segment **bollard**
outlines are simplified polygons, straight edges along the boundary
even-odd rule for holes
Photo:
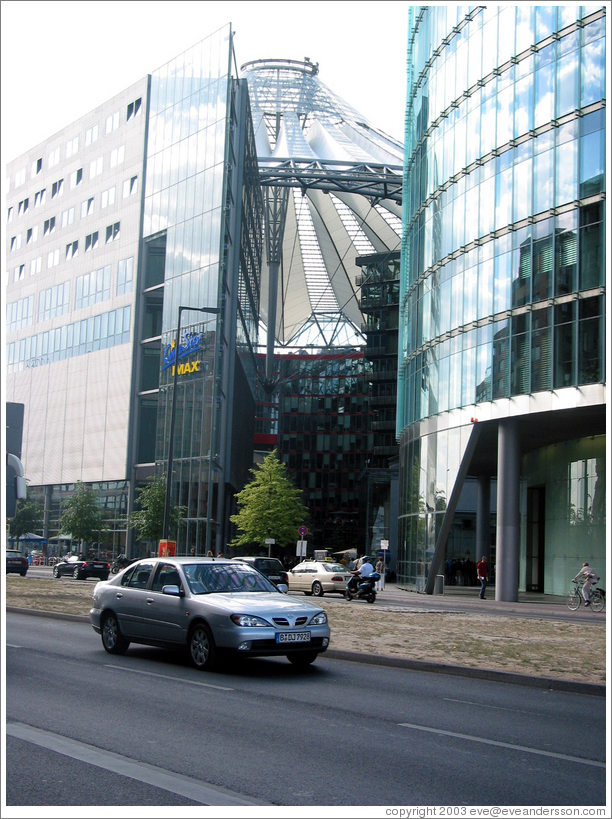
[[[444,595],[444,579],[445,581],[444,575],[437,575],[435,581],[434,591],[434,595]]]

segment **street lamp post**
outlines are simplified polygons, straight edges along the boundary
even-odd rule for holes
[[[169,536],[169,529],[171,486],[173,463],[174,442],[178,372],[179,349],[180,341],[181,315],[183,310],[190,310],[203,313],[219,314],[219,308],[199,307],[179,306],[178,311],[178,317],[175,346],[175,351],[173,375],[173,390],[171,408],[171,415],[170,434],[168,456],[168,464],[163,533],[163,539],[167,540]]]

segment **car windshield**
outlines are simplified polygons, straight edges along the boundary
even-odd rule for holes
[[[228,564],[195,564],[182,565],[190,589],[193,594],[248,592],[277,592],[276,587],[261,574],[250,566],[238,563]]]

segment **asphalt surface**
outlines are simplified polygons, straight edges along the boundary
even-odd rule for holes
[[[597,625],[605,629],[607,621],[606,609],[599,614],[581,607],[574,613],[567,608],[564,596],[558,596],[519,592],[517,602],[504,602],[495,600],[495,588],[489,585],[485,601],[479,598],[480,587],[446,586],[443,595],[428,595],[401,588],[394,584],[387,584],[377,597],[376,607],[388,610],[441,612],[463,614],[486,614],[491,616],[531,618]],[[606,685],[562,680],[552,678],[408,659],[332,649],[324,653],[327,658],[382,666],[434,672],[463,677],[509,683],[519,685],[606,697]],[[73,619],[89,622],[88,617],[29,611],[7,606],[7,611],[66,619]],[[42,578],[51,576],[52,568],[31,566],[28,576]],[[336,596],[327,596],[328,600],[337,600],[340,605],[347,602]],[[364,602],[353,602],[348,605],[370,605]]]

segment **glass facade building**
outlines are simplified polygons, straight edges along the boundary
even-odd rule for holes
[[[497,596],[511,600],[520,588],[562,594],[584,559],[605,572],[605,515],[585,487],[595,480],[599,498],[605,495],[605,278],[606,14],[603,6],[518,6],[501,7],[414,7],[410,9],[399,340],[397,433],[400,438],[400,505],[398,579],[410,587],[429,591],[444,558],[445,520],[452,517],[454,498],[466,475],[477,477],[486,502],[492,477],[498,477],[498,526],[492,561],[497,567]],[[488,522],[476,548],[489,549]],[[591,500],[574,501],[584,488]],[[508,497],[516,499],[516,510],[509,509]]]

